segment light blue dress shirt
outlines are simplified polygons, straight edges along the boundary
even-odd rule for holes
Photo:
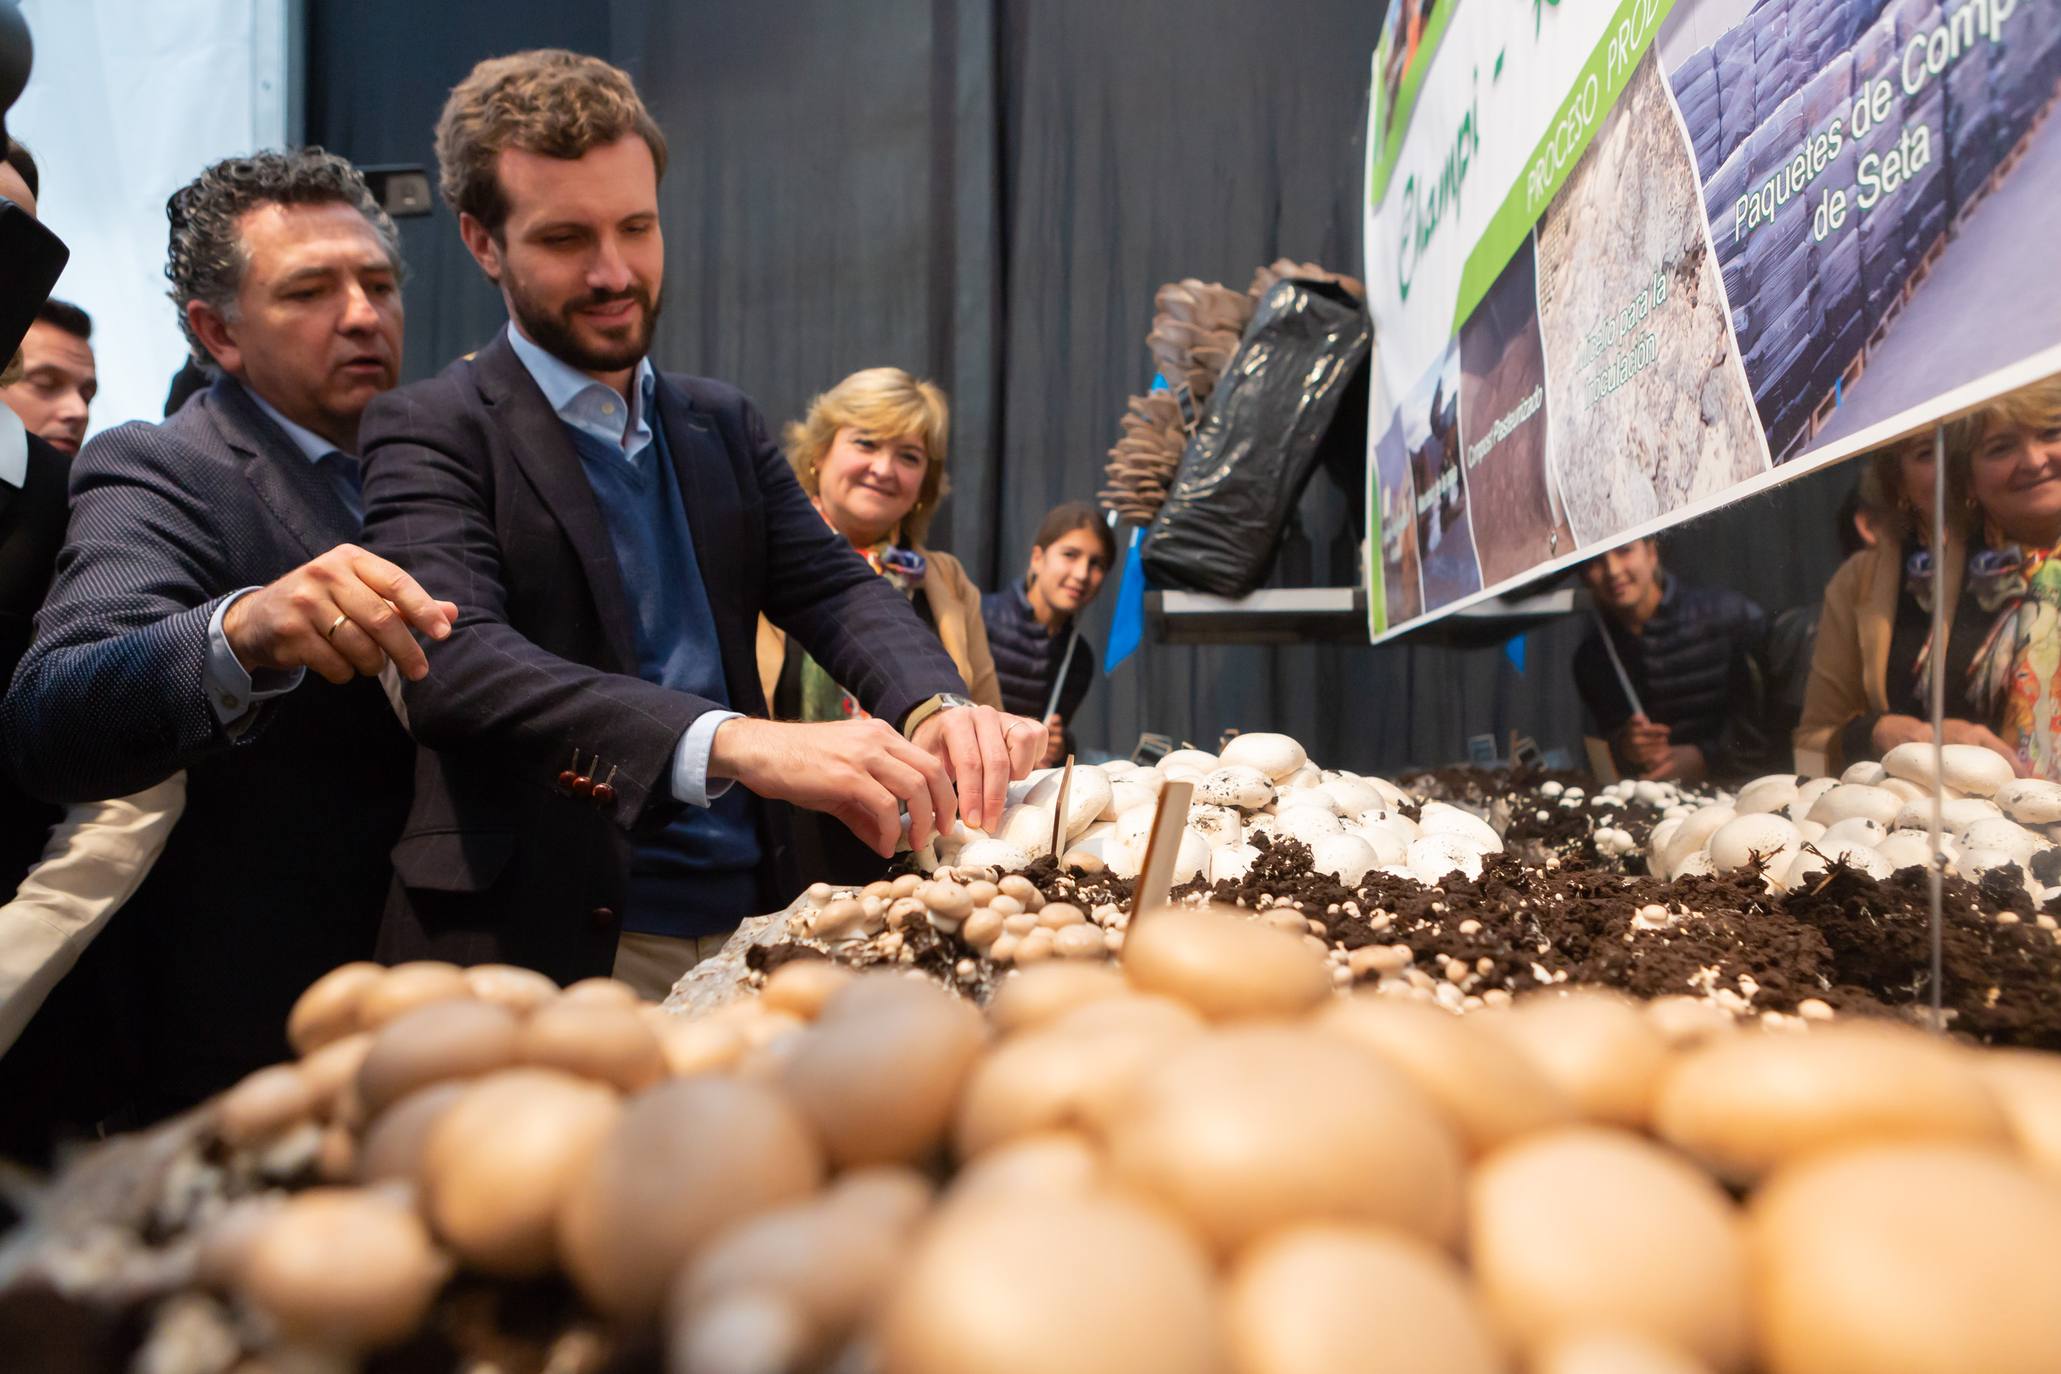
[[[612,388],[579,371],[528,339],[513,323],[507,332],[512,348],[562,422],[614,447],[628,463],[654,442],[651,416],[655,401],[655,372],[647,357],[639,362],[629,402]],[[674,796],[684,803],[704,807],[729,789],[730,779],[710,784],[708,766],[716,730],[742,713],[714,709],[697,718],[678,743],[673,763],[671,785]]]
[[[261,670],[255,676],[241,666],[222,629],[229,607],[242,597],[261,588],[253,586],[237,590],[219,602],[210,620],[208,656],[204,672],[205,690],[218,721],[233,734],[242,733],[258,704],[297,688],[305,677],[305,669]],[[285,433],[308,462],[319,465],[333,454],[355,464],[356,458],[342,453],[338,446],[293,421],[247,386],[244,394]],[[347,506],[362,520],[361,498],[355,486],[331,473],[331,479]]]

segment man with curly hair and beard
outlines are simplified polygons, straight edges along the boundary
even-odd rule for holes
[[[833,815],[883,858],[953,824],[955,806],[973,826],[997,821],[1011,776],[1025,773],[1044,743],[1044,726],[976,704],[933,630],[812,507],[757,409],[732,385],[658,370],[649,354],[664,284],[659,195],[667,142],[625,73],[591,57],[547,49],[482,62],[451,92],[436,133],[441,184],[469,253],[502,294],[510,325],[474,356],[376,403],[366,417],[367,544],[466,605],[456,635],[428,648],[434,675],[402,689],[411,729],[425,749],[380,951],[387,957],[519,962],[563,979],[611,973],[656,996],[752,913],[777,908],[799,888],[787,837],[788,804]],[[802,723],[768,720],[754,649],[762,612],[856,697],[870,718]]]
[[[363,514],[356,464],[358,420],[372,399],[396,384],[402,349],[401,265],[394,228],[349,163],[313,147],[215,163],[169,200],[171,296],[196,358],[218,374],[211,387],[163,425],[128,423],[90,440],[73,464],[70,520],[55,582],[0,713],[6,751],[26,788],[49,801],[74,802],[129,794],[185,772],[188,808],[149,877],[87,957],[115,962],[109,1017],[128,1018],[127,1062],[79,1066],[116,1084],[129,1072],[129,1106],[143,1120],[196,1101],[286,1052],[282,1027],[295,994],[327,969],[370,953],[392,845],[407,804],[413,751],[376,677],[390,665],[406,678],[428,671],[420,643],[449,635],[457,608],[431,598],[403,571],[355,546]]]

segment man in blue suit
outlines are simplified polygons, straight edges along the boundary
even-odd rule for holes
[[[454,635],[428,647],[431,675],[403,689],[410,728],[422,746],[413,810],[394,854],[397,880],[381,955],[521,962],[561,978],[612,972],[655,995],[748,915],[784,903],[799,881],[788,860],[784,802],[835,814],[884,856],[896,849],[902,807],[917,846],[960,807],[973,825],[998,818],[1008,779],[1026,772],[1043,741],[1043,726],[966,702],[957,670],[901,593],[874,572],[813,510],[752,403],[724,382],[657,371],[647,356],[664,273],[657,193],[666,142],[624,73],[594,58],[547,50],[482,62],[451,94],[436,134],[442,188],[470,252],[505,298],[511,326],[472,357],[375,403],[365,419],[367,544],[463,607]],[[867,720],[800,725],[766,720],[753,647],[760,613],[787,630],[871,713]]]
[[[403,331],[395,229],[348,164],[315,148],[218,162],[172,198],[169,278],[194,355],[220,372],[212,387],[163,425],[129,423],[91,440],[73,464],[70,522],[53,586],[0,714],[8,756],[30,792],[59,803],[122,796],[186,771],[188,807],[144,885],[88,953],[125,989],[106,1011],[131,1019],[127,1063],[79,1065],[118,1084],[126,1067],[131,1102],[144,1119],[193,1101],[285,1053],[283,1019],[299,990],[333,965],[370,954],[388,878],[388,852],[406,809],[412,749],[374,675],[391,664],[409,678],[427,671],[414,631],[432,641],[449,633],[456,608],[430,599],[403,571],[352,544],[361,524],[356,432],[366,404],[397,381]]]

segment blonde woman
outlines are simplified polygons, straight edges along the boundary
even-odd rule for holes
[[[1845,564],[1828,587],[1805,708],[1796,738],[1799,749],[1823,753],[1831,771],[1905,743],[1932,739],[1928,706],[1934,665],[1944,663],[1944,742],[1984,745],[2007,757],[2023,775],[2061,777],[2061,379],[2050,379],[2001,398],[1947,427],[1947,545],[1942,558],[1928,548],[1933,482],[1932,439],[1924,434],[1876,458],[1864,479],[1864,496],[1887,514],[1887,538]],[[1943,653],[1931,643],[1931,608],[1936,595],[1948,605]]]
[[[854,373],[812,401],[804,418],[786,427],[788,461],[824,520],[911,602],[921,619],[933,629],[978,704],[999,708],[1002,698],[981,612],[980,594],[956,559],[922,544],[930,522],[948,489],[945,470],[949,423],[949,405],[941,389],[898,368],[880,367]],[[806,721],[837,720],[860,714],[855,699],[779,629],[761,617],[758,630],[758,664],[765,694],[775,718]],[[836,826],[814,826],[804,814],[796,845],[803,872],[813,879],[852,881],[885,865]]]

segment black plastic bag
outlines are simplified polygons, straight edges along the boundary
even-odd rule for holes
[[[1320,446],[1350,385],[1368,358],[1372,329],[1362,304],[1341,288],[1326,282],[1284,279],[1266,292],[1182,457],[1171,488],[1143,545],[1142,557],[1151,585],[1237,597],[1262,585],[1272,567],[1283,528],[1319,458]]]

